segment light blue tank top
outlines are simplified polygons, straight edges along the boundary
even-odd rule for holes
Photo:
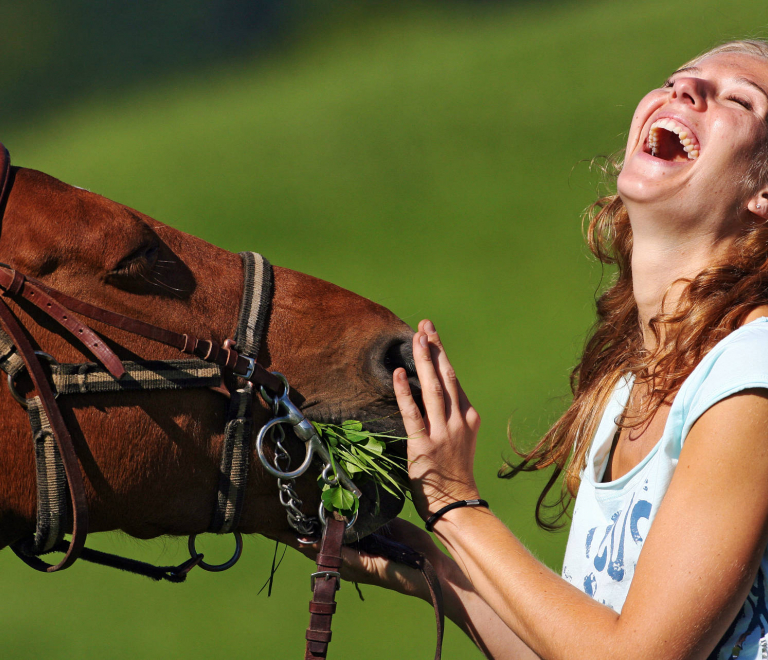
[[[711,406],[730,395],[749,388],[768,388],[768,318],[763,317],[741,327],[719,342],[704,358],[685,381],[674,400],[661,438],[646,457],[627,474],[612,482],[602,483],[617,425],[629,397],[633,379],[626,378],[619,382],[605,410],[589,451],[573,513],[573,518],[562,571],[564,578],[597,600],[620,612],[624,603],[644,540],[671,480],[685,439],[694,422]],[[725,660],[737,657],[741,660],[758,660],[768,657],[768,554],[764,554],[756,580],[743,607],[709,659]]]

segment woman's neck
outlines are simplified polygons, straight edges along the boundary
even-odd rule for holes
[[[670,226],[656,225],[655,231],[644,231],[633,223],[633,237],[632,270],[633,290],[644,335],[646,348],[653,350],[655,343],[649,324],[650,320],[661,312],[670,313],[676,310],[686,282],[681,280],[690,280],[706,268],[724,260],[733,243],[733,237],[716,236],[702,231],[694,232],[675,233]]]

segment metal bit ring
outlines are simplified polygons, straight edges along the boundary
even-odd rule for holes
[[[322,501],[321,501],[319,505],[318,514],[319,519],[324,529],[327,523],[326,520],[326,510]],[[358,515],[358,511],[355,511],[351,518],[347,521],[345,521],[345,530],[350,529],[355,523],[357,519]]]
[[[234,566],[241,557],[243,546],[242,536],[239,531],[235,531],[234,534],[236,542],[236,548],[234,554],[227,562],[216,565],[209,564],[201,559],[198,565],[203,569],[210,572],[219,572],[224,571]],[[196,534],[189,535],[188,547],[192,559],[204,556],[196,551],[195,544]]]

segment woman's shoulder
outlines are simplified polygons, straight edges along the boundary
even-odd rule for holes
[[[675,402],[686,420],[686,426],[690,426],[704,411],[722,399],[746,389],[759,388],[768,389],[768,317],[762,316],[746,323],[718,342],[696,367],[683,385]]]
[[[721,377],[723,371],[735,371],[736,375],[762,371],[768,368],[768,314],[748,321],[718,342],[704,358],[697,368],[708,373],[715,369]]]

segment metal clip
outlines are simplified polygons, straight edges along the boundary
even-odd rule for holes
[[[311,574],[311,590],[314,591],[316,578],[323,577],[328,580],[334,577],[338,579],[336,586],[337,591],[340,589],[341,579],[340,573],[337,571],[319,571]]]
[[[284,376],[276,372],[272,372],[285,383],[285,391],[274,399],[286,414],[281,417],[273,418],[262,427],[257,436],[256,445],[258,455],[266,470],[273,475],[282,479],[295,479],[302,475],[309,467],[316,454],[325,466],[333,463],[327,449],[312,425],[289,398],[289,388]],[[292,426],[294,433],[305,443],[306,453],[301,465],[297,469],[290,471],[282,471],[275,468],[267,459],[263,446],[268,432],[274,425],[287,424]],[[337,481],[358,498],[362,497],[362,493],[340,465],[336,464]],[[272,398],[266,398],[268,403],[272,402]]]

